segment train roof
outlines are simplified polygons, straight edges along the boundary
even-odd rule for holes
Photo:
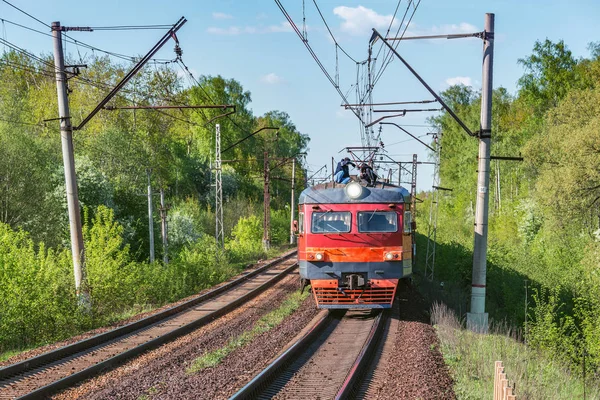
[[[327,182],[307,188],[301,192],[299,199],[299,204],[329,204],[352,203],[410,203],[410,192],[404,187],[382,182],[378,182],[375,186],[371,187],[361,184],[363,190],[361,196],[355,199],[349,198],[344,190],[347,185],[333,182]]]

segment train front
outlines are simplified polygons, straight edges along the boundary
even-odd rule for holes
[[[305,284],[310,284],[318,308],[391,308],[399,279],[410,276],[412,272],[412,249],[410,204],[408,191],[402,187],[386,184],[379,184],[375,187],[365,187],[355,181],[345,185],[323,184],[308,188],[301,193],[299,203],[298,238],[298,256],[300,267],[300,276]]]

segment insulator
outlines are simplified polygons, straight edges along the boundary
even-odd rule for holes
[[[181,48],[177,43],[174,49],[175,53],[178,57],[181,57],[183,53],[182,49]]]

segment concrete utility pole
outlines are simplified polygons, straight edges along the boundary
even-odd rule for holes
[[[470,311],[467,315],[467,326],[471,329],[477,331],[487,331],[488,325],[488,315],[485,311],[487,241],[488,231],[489,185],[492,104],[493,76],[493,51],[494,29],[494,14],[488,13],[485,17],[482,82],[481,125],[479,137],[478,176],[478,184],[476,204],[472,285]]]
[[[72,253],[76,292],[81,302],[85,303],[89,302],[89,295],[85,283],[85,258],[81,219],[74,161],[73,139],[73,130],[69,107],[67,84],[67,77],[65,71],[64,57],[62,45],[62,34],[60,22],[52,22],[52,30],[54,49],[55,71],[58,99],[61,137],[68,209]]]
[[[147,174],[148,184],[148,208],[149,226],[149,230],[150,260],[151,263],[155,261],[154,233],[153,220],[153,207],[152,198],[151,175],[151,171],[148,167],[146,170]]]
[[[266,252],[270,249],[270,196],[269,189],[270,181],[269,183],[270,175],[268,155],[268,152],[264,151],[264,207],[263,230],[263,247]]]
[[[292,160],[292,170],[291,193],[291,209],[290,232],[290,243],[292,246],[295,242],[294,226],[295,206],[295,173],[296,161],[295,156]]]
[[[166,266],[169,262],[168,255],[168,235],[167,214],[168,208],[165,204],[165,195],[164,190],[162,187],[160,190],[160,202],[161,206],[160,210],[161,220],[161,230],[163,249],[163,261]]]
[[[217,246],[224,247],[224,238],[223,215],[222,190],[222,170],[221,147],[221,141],[220,124],[216,124],[216,136],[215,141],[216,145],[215,160],[215,199],[216,203],[215,210],[215,216],[216,224],[215,237]]]

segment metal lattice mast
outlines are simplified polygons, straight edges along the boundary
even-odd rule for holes
[[[417,154],[413,154],[412,172],[411,183],[411,199],[412,203],[411,210],[413,218],[413,222],[415,220],[416,216],[416,193],[417,171]]]
[[[431,199],[430,210],[428,232],[428,237],[425,268],[425,278],[432,282],[434,277],[436,245],[437,225],[439,196],[439,185],[440,181],[439,170],[440,162],[441,140],[441,136],[434,137],[436,146],[435,159],[435,163],[432,189],[433,187],[432,201]]]
[[[216,137],[215,144],[216,142],[215,165],[215,199],[216,203],[215,210],[216,227],[215,234],[216,244],[222,248],[224,245],[223,213],[222,194],[222,173],[221,150],[221,145],[220,124],[216,124]]]

